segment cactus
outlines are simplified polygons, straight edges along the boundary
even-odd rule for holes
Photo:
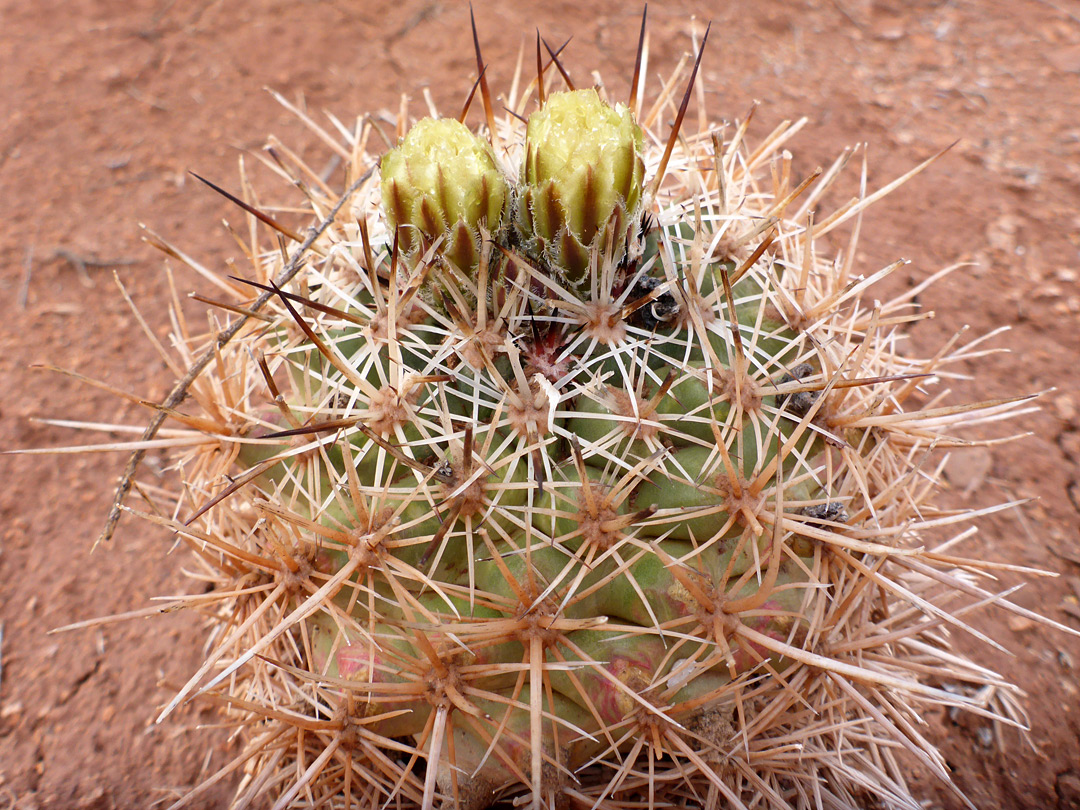
[[[964,575],[987,564],[927,550],[937,531],[971,517],[936,506],[939,448],[961,444],[960,432],[1016,410],[1019,399],[952,406],[925,393],[967,349],[952,344],[926,360],[901,354],[899,325],[921,317],[907,295],[879,304],[865,293],[900,262],[864,277],[853,274],[854,237],[843,260],[828,259],[816,241],[865,209],[869,196],[815,222],[814,211],[838,170],[793,183],[784,146],[804,123],[784,123],[751,150],[743,123],[731,132],[677,133],[692,91],[688,85],[673,132],[643,134],[639,104],[613,105],[592,89],[544,93],[543,69],[533,91],[505,100],[510,113],[479,135],[453,120],[423,119],[380,161],[368,152],[369,121],[351,135],[348,191],[335,201],[306,186],[320,223],[290,256],[268,248],[234,289],[233,325],[208,348],[193,334],[176,337],[192,372],[187,410],[168,408],[185,485],[172,502],[144,516],[177,532],[200,556],[216,624],[208,658],[163,712],[196,695],[214,695],[246,730],[246,749],[226,770],[245,773],[236,804],[268,794],[278,806],[480,808],[530,800],[533,807],[719,807],[914,806],[894,751],[904,748],[948,782],[943,760],[910,721],[916,705],[960,706],[1012,722],[1018,710],[1007,681],[952,652],[941,632],[977,602],[1011,603]]]

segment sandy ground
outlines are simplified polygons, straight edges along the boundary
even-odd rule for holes
[[[1029,437],[970,454],[949,469],[955,504],[978,506],[1021,497],[1036,499],[1021,509],[984,519],[968,553],[1057,571],[1020,591],[1019,603],[1080,629],[1080,363],[1080,4],[1073,0],[985,0],[979,3],[842,0],[752,2],[653,4],[650,25],[654,92],[711,18],[713,27],[703,68],[709,116],[732,120],[760,101],[752,132],[763,136],[780,119],[810,116],[811,124],[792,146],[801,174],[828,163],[846,146],[869,142],[870,186],[879,186],[959,138],[959,143],[930,170],[872,209],[865,220],[859,265],[866,273],[900,257],[912,260],[892,286],[916,283],[947,263],[970,262],[921,298],[939,316],[913,330],[913,345],[927,351],[967,324],[974,334],[1009,327],[992,345],[1012,350],[970,363],[953,387],[959,401],[1044,391],[1040,409],[1011,428]],[[219,222],[238,213],[187,175],[192,169],[227,186],[236,179],[238,159],[274,134],[319,166],[329,158],[309,130],[264,90],[271,87],[319,116],[327,109],[345,120],[365,111],[397,108],[400,94],[428,87],[436,104],[456,112],[474,76],[466,6],[450,2],[81,0],[0,1],[0,380],[0,446],[9,449],[73,444],[88,439],[35,418],[143,424],[147,413],[115,396],[30,366],[50,362],[152,399],[161,399],[173,382],[113,282],[115,271],[158,337],[166,337],[168,282],[163,257],[141,241],[142,222],[217,271],[239,252]],[[228,756],[226,731],[190,729],[216,721],[212,710],[196,705],[162,726],[151,721],[170,688],[198,665],[202,633],[197,617],[178,615],[53,636],[46,632],[67,623],[144,607],[152,596],[190,589],[167,537],[127,519],[111,544],[90,555],[126,455],[0,456],[0,808],[142,808],[176,796]],[[1014,733],[989,741],[974,722],[927,715],[928,734],[944,748],[956,782],[979,808],[1080,807],[1080,641],[992,611],[973,622],[1009,649],[1007,656],[960,636],[955,644],[1012,677],[1027,693],[1031,745]],[[616,96],[626,96],[641,8],[616,2],[477,3],[477,20],[493,88],[508,88],[519,45],[537,26],[551,42],[574,36],[563,61],[582,84],[595,68]],[[912,771],[929,807],[959,806],[948,792]],[[177,287],[205,291],[205,281],[178,270]],[[161,461],[151,456],[144,472],[153,476]]]

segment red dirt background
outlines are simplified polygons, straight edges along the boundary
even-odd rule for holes
[[[953,384],[957,402],[1046,390],[1040,409],[1013,427],[1033,435],[1008,445],[973,451],[949,468],[953,503],[978,506],[1015,498],[1038,498],[1024,508],[984,519],[968,553],[1043,568],[1062,575],[1036,581],[1017,594],[1018,603],[1080,629],[1080,370],[1080,4],[1073,0],[987,0],[977,3],[845,0],[653,4],[650,13],[652,93],[711,18],[713,26],[702,71],[710,117],[742,118],[755,98],[761,102],[751,132],[761,137],[783,118],[812,117],[792,147],[800,176],[831,161],[845,146],[870,142],[870,187],[878,187],[959,138],[943,160],[867,213],[858,261],[864,273],[904,256],[912,261],[890,284],[894,291],[960,259],[973,263],[921,296],[939,316],[912,330],[915,349],[930,353],[963,324],[976,333],[1011,326],[993,345],[1013,349],[965,366],[972,379]],[[272,87],[318,116],[327,109],[346,121],[365,111],[397,108],[399,96],[428,87],[440,108],[456,112],[475,76],[466,5],[450,2],[83,0],[0,0],[0,421],[0,447],[11,449],[82,443],[90,437],[32,421],[44,417],[143,424],[148,414],[108,394],[28,366],[48,361],[157,400],[173,383],[111,280],[115,270],[160,338],[167,333],[164,258],[139,240],[141,221],[216,270],[239,252],[219,224],[241,214],[186,175],[191,169],[235,189],[238,157],[273,133],[320,166],[328,157],[311,133],[263,90]],[[216,716],[199,705],[158,726],[154,710],[199,662],[202,632],[197,616],[173,615],[55,636],[46,632],[67,623],[143,607],[152,596],[190,589],[167,537],[128,518],[109,547],[90,554],[127,454],[0,458],[0,808],[143,808],[180,795],[229,755],[225,731],[189,731]],[[958,784],[979,808],[1080,808],[1080,641],[1065,634],[991,611],[973,622],[1012,651],[1007,657],[960,635],[955,644],[1012,677],[1027,693],[1031,745],[1008,733],[1003,747],[981,744],[977,722],[927,715],[928,734],[942,746]],[[477,22],[493,89],[507,89],[519,46],[537,27],[553,43],[574,36],[563,60],[580,85],[595,68],[616,97],[626,97],[641,11],[638,3],[504,3],[476,0]],[[947,790],[912,772],[928,807],[959,807]],[[206,282],[180,270],[178,287],[206,291]],[[262,177],[264,199],[281,199],[286,190]],[[151,457],[142,472],[152,476],[160,465]]]

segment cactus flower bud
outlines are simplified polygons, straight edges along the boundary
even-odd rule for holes
[[[592,250],[611,251],[616,260],[623,257],[627,227],[636,217],[642,195],[644,165],[641,155],[643,135],[630,110],[622,105],[610,106],[592,89],[551,94],[542,108],[529,116],[522,174],[522,190],[516,225],[524,244],[537,258],[542,258],[574,284],[583,281]]]
[[[509,200],[509,189],[489,145],[457,120],[426,118],[416,123],[398,146],[385,154],[381,162],[381,183],[382,207],[391,229],[399,229],[399,250],[408,255],[442,237],[441,253],[461,271],[468,274],[478,266],[480,252],[480,226],[494,233],[501,229]]]

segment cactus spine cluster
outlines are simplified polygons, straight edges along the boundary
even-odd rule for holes
[[[543,74],[523,96],[505,99],[511,113],[475,133],[454,119],[400,123],[404,139],[380,159],[372,155],[370,122],[361,123],[346,143],[350,190],[342,201],[305,186],[322,226],[288,259],[277,248],[257,254],[228,317],[248,317],[189,388],[191,407],[171,415],[203,440],[177,442],[184,485],[174,504],[146,517],[173,529],[196,550],[218,592],[215,632],[207,661],[165,711],[198,694],[216,694],[248,728],[245,751],[226,769],[242,775],[237,806],[267,794],[281,807],[546,807],[862,807],[873,797],[889,806],[914,807],[895,752],[906,749],[947,780],[942,760],[915,727],[915,714],[936,703],[1015,713],[1006,681],[950,652],[942,634],[961,604],[992,597],[955,568],[980,564],[927,550],[937,532],[967,518],[936,507],[937,449],[959,443],[954,432],[1008,412],[1013,401],[948,407],[925,393],[955,357],[972,355],[953,346],[926,360],[904,356],[898,326],[921,316],[907,295],[883,304],[863,296],[893,265],[864,277],[853,268],[854,238],[843,258],[829,259],[814,241],[856,218],[869,199],[814,216],[843,163],[796,183],[786,145],[804,123],[784,123],[751,149],[745,122],[723,131],[651,133],[671,98],[624,107],[589,89],[544,93]],[[204,349],[204,338],[183,331],[176,340],[192,364]]]

